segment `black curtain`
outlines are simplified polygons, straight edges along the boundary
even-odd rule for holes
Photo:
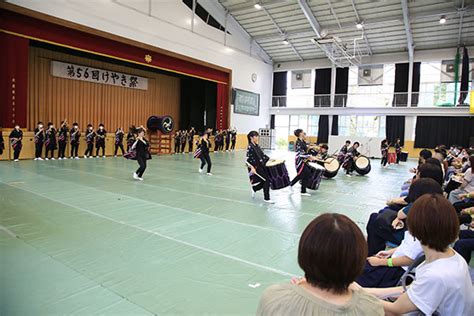
[[[331,68],[325,68],[323,69],[316,69],[315,74],[315,86],[314,95],[315,93],[314,102],[314,107],[330,107],[330,100],[331,78]]]
[[[349,70],[348,66],[343,68],[336,68],[336,80],[335,93],[334,106],[337,107],[343,107],[346,105],[348,89],[348,80]]]
[[[338,134],[338,115],[333,115],[332,127],[331,131],[331,135],[337,136]]]
[[[329,132],[329,120],[328,115],[321,115],[319,116],[318,133],[318,140],[317,138],[318,143],[326,143],[328,142]]]
[[[273,90],[272,107],[286,107],[287,84],[287,72],[285,71],[283,72],[274,72],[273,79]]]
[[[399,63],[395,65],[395,70],[394,97],[392,105],[395,107],[406,107],[407,103],[407,99],[409,72],[409,63]],[[420,70],[421,62],[415,62],[413,65],[412,91],[412,95],[411,106],[418,106],[418,95],[420,84]]]
[[[444,144],[448,146],[456,144],[461,146],[468,147],[470,139],[474,134],[474,118],[470,117],[442,117],[418,116],[416,124],[415,137],[415,148],[433,148],[440,144]]]
[[[468,105],[464,103],[468,93],[469,87],[469,59],[468,52],[466,47],[465,46],[463,50],[462,69],[461,77],[460,94],[458,104],[463,104]]]
[[[402,146],[404,144],[405,124],[405,116],[386,116],[386,137],[387,141],[393,145],[394,144],[395,144],[397,138],[399,138],[401,142]]]
[[[205,127],[210,127],[215,128],[216,122],[217,87],[216,83],[195,78],[182,78],[180,88],[180,108],[179,129],[187,129],[193,126],[199,131],[203,131]],[[204,124],[204,113],[206,113],[206,124]]]

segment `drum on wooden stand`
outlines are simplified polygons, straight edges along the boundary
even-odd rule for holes
[[[285,160],[270,160],[266,163],[266,167],[270,182],[270,186],[272,190],[276,190],[284,188],[290,185],[290,181],[287,169],[285,165]]]
[[[371,166],[369,158],[366,157],[361,155],[356,158],[354,162],[355,170],[358,174],[363,175],[368,174],[371,170]]]
[[[323,166],[325,170],[323,175],[327,178],[332,178],[336,176],[341,166],[339,162],[336,158],[328,158],[324,161]]]
[[[312,190],[316,190],[318,189],[323,175],[325,171],[325,168],[315,162],[308,162],[307,164],[311,172],[311,174],[307,187],[308,188]]]

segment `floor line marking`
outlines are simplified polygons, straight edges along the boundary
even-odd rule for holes
[[[261,226],[232,220],[220,217],[210,215],[185,209],[179,207],[166,205],[158,202],[146,200],[120,193],[106,191],[98,188],[94,188],[93,191],[100,191],[110,195],[114,195],[124,197],[133,200],[148,204],[150,206],[154,205],[166,208],[172,209],[197,216],[201,216],[238,225],[250,227],[257,229],[272,231],[278,233],[290,235],[299,237],[301,235],[298,233],[284,231],[270,227]],[[82,191],[91,190],[91,188],[85,185],[72,182],[76,185],[83,187]],[[59,191],[54,192],[38,193],[36,194],[53,194],[61,192]],[[52,177],[40,174],[40,176],[48,178],[53,179]],[[24,171],[36,174],[31,171],[22,169]],[[102,176],[107,178],[116,179],[106,176]],[[17,188],[17,187],[11,184],[11,187]],[[63,168],[72,171],[74,170],[67,168]],[[61,181],[68,181],[66,180],[58,180]],[[4,183],[6,182],[0,181]]]
[[[123,221],[117,220],[105,215],[100,214],[90,210],[48,197],[30,190],[23,188],[10,185],[0,180],[3,183],[7,185],[36,195],[52,201],[66,206],[71,207],[94,216],[119,224],[125,226],[139,230],[171,241],[185,245],[192,248],[198,249],[205,252],[226,258],[227,259],[235,261],[255,267],[260,269],[265,270],[285,276],[292,277],[297,276],[295,274],[281,270],[256,263],[234,256],[226,254],[207,248],[190,243],[161,233],[157,232],[132,224],[127,223]]]

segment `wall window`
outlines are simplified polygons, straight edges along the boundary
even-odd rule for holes
[[[376,137],[385,137],[385,116],[358,116],[353,115],[349,116],[339,116],[339,135],[343,136]]]
[[[225,27],[218,22],[214,17],[210,15],[208,11],[205,9],[196,1],[195,14],[203,21],[207,24],[221,31],[225,32]],[[193,0],[182,0],[185,5],[190,9],[192,10],[193,8]],[[231,33],[227,31],[228,32],[226,33],[231,35]]]
[[[277,148],[280,149],[286,149],[288,145],[288,136],[293,134],[295,129],[301,128],[306,132],[308,136],[317,136],[318,132],[319,115],[275,115],[275,132]]]
[[[348,88],[347,107],[391,107],[393,98],[395,74],[395,64],[385,64],[383,67],[383,72],[379,75],[374,77],[373,81],[377,83],[372,85],[369,84],[359,85],[361,72],[358,67],[349,67],[349,79]],[[377,77],[382,76],[382,81]]]

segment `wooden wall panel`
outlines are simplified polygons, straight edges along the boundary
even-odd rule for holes
[[[96,127],[102,122],[110,133],[120,126],[126,128],[131,124],[140,125],[145,125],[148,117],[152,115],[172,115],[179,127],[180,89],[180,79],[178,78],[152,72],[71,55],[36,47],[30,47],[29,64],[28,124],[28,130],[33,130],[38,120],[46,124],[49,120],[58,126],[63,119],[67,119],[69,123],[78,122],[82,131],[89,122]],[[140,76],[148,78],[148,90],[132,89],[55,77],[50,74],[51,60],[67,62]]]

